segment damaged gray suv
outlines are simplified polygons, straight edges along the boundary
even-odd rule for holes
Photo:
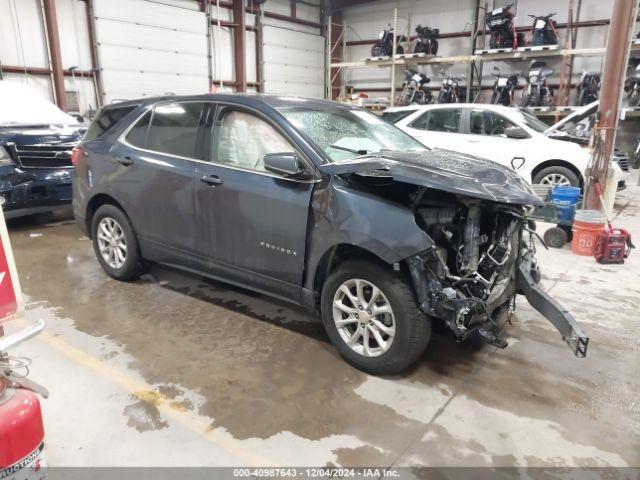
[[[368,112],[333,102],[271,96],[209,95],[155,98],[106,106],[100,116],[118,119],[82,142],[74,153],[73,205],[77,222],[92,240],[96,256],[107,274],[122,281],[137,278],[152,261],[217,279],[298,304],[318,313],[334,346],[349,363],[372,374],[395,374],[415,362],[427,347],[433,325],[451,330],[460,341],[476,335],[499,348],[508,345],[499,332],[512,309],[516,294],[521,294],[554,325],[577,357],[586,355],[588,340],[571,315],[537,286],[539,276],[526,214],[528,208],[541,202],[515,172],[487,160],[448,151],[430,149]]]

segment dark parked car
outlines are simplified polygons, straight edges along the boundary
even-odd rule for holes
[[[96,135],[92,126],[75,154],[74,210],[79,226],[92,238],[96,256],[107,274],[124,281],[141,275],[148,260],[174,266],[290,301],[320,313],[329,337],[342,356],[358,368],[377,374],[397,373],[420,357],[430,338],[432,321],[448,328],[461,340],[477,335],[500,348],[507,345],[498,332],[519,291],[556,326],[577,356],[585,356],[588,339],[569,314],[537,286],[538,273],[530,241],[523,235],[527,224],[526,207],[541,202],[517,174],[491,161],[443,150],[429,150],[395,127],[360,109],[325,101],[266,96],[212,95],[148,99],[105,108],[101,116],[113,109],[125,114],[118,123]]]
[[[71,152],[82,136],[86,128],[29,87],[19,83],[0,81],[0,194],[4,199],[3,211],[6,218],[10,218],[52,211],[62,207],[68,208],[72,198],[71,175]]]

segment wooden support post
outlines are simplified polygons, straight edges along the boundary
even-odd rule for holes
[[[591,164],[588,173],[587,184],[584,202],[587,209],[600,210],[600,202],[594,187],[596,181],[605,191],[607,178],[613,152],[620,109],[622,92],[629,53],[637,2],[629,0],[615,0],[614,4],[605,57],[605,64],[603,74],[598,113],[592,139],[594,148]]]

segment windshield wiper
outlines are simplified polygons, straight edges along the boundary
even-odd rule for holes
[[[362,149],[360,150],[356,150],[344,147],[338,146],[334,144],[333,144],[328,147],[335,149],[345,151],[356,154],[357,155],[365,155],[369,153],[371,153],[371,151]]]

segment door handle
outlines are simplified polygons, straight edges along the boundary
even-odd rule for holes
[[[133,164],[133,160],[130,157],[126,156],[124,157],[116,157],[116,161],[124,166],[129,166]]]
[[[209,175],[211,176],[202,176],[200,180],[204,183],[213,187],[224,184],[223,183],[223,182],[218,176],[214,175]]]

